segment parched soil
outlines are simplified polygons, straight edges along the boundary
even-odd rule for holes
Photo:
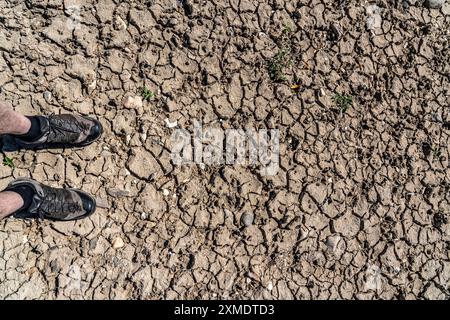
[[[106,131],[100,141],[82,150],[23,151],[6,153],[14,162],[16,168],[0,165],[0,190],[16,177],[29,177],[54,186],[80,188],[95,195],[100,207],[94,217],[78,222],[25,221],[9,218],[0,222],[0,299],[121,299],[126,298],[163,299],[342,299],[446,299],[450,298],[450,172],[449,167],[450,145],[450,2],[438,8],[429,8],[434,1],[229,0],[84,1],[80,0],[0,0],[0,99],[27,115],[71,112],[100,118]],[[226,165],[174,165],[170,155],[173,125],[192,131],[193,120],[201,120],[206,127],[280,129],[280,169],[276,176],[262,176],[255,167]],[[336,101],[338,96],[353,98],[345,107]],[[154,93],[154,97],[142,98],[142,87]]]

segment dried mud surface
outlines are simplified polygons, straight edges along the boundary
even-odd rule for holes
[[[83,150],[22,151],[6,154],[14,160],[16,169],[0,166],[0,190],[16,177],[30,177],[51,185],[80,188],[95,195],[101,207],[92,218],[74,223],[30,222],[11,219],[0,221],[0,299],[114,299],[131,298],[154,299],[231,298],[298,299],[448,299],[450,295],[450,234],[449,215],[450,177],[449,50],[450,4],[432,10],[419,1],[289,1],[285,0],[163,1],[0,0],[0,98],[25,114],[72,112],[98,117],[106,128],[102,140]],[[261,176],[255,168],[234,166],[174,166],[170,157],[170,129],[164,120],[177,121],[179,127],[190,129],[194,118],[224,128],[278,128],[280,132],[280,169],[276,177]],[[284,46],[291,48],[291,62],[286,69],[286,80],[276,83],[270,80],[267,63]],[[344,113],[337,110],[332,98],[335,93],[352,94],[354,104]],[[138,89],[145,85],[156,94],[154,99],[141,102]],[[254,213],[247,226],[241,225],[242,214]],[[79,18],[73,18],[73,6],[80,6]]]

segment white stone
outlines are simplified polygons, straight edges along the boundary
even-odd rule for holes
[[[114,27],[118,30],[123,30],[127,28],[127,24],[125,22],[120,16],[116,15],[113,22],[114,23]]]
[[[366,25],[369,30],[375,31],[380,29],[382,24],[382,19],[381,15],[382,9],[376,5],[371,5],[367,7],[366,8],[366,12],[368,16],[366,20]]]
[[[169,128],[173,128],[177,126],[178,124],[176,120],[173,122],[172,122],[167,118],[166,117],[165,122],[167,127]]]
[[[123,104],[125,108],[132,109],[138,109],[142,108],[143,104],[142,97],[138,96],[133,96],[135,97],[129,96],[128,97],[124,99]]]
[[[124,246],[124,242],[122,238],[119,237],[117,238],[113,241],[113,248],[116,249],[122,248]]]

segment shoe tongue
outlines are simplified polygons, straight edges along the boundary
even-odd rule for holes
[[[80,128],[78,124],[78,118],[72,115],[65,114],[61,115],[54,115],[49,118],[49,126],[55,128],[55,130],[50,130],[48,138],[48,142],[61,143],[66,143],[70,144],[74,143],[78,143],[82,134],[82,130]]]
[[[90,121],[80,116],[71,115],[67,114],[57,115],[52,118],[56,121],[66,123],[61,125],[66,128],[70,132],[71,138],[73,143],[80,143],[85,140],[89,136],[91,129],[93,125]]]

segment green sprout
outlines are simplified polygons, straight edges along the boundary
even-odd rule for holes
[[[284,47],[278,51],[278,52],[270,61],[268,65],[269,76],[271,80],[276,82],[285,81],[286,77],[284,73],[285,68],[289,66],[291,61],[290,60],[290,48]]]
[[[284,25],[283,32],[282,30],[283,34],[287,34],[292,33],[292,28],[288,25]]]
[[[347,95],[335,94],[332,98],[332,100],[336,105],[341,112],[344,113],[345,113],[348,108],[353,105],[353,97],[349,95]]]
[[[12,159],[6,156],[4,156],[3,163],[4,166],[7,166],[11,168],[12,169],[16,168],[15,167],[14,163]]]
[[[436,147],[432,149],[433,159],[437,159],[436,160],[440,159],[442,155],[442,151],[440,147]]]
[[[144,86],[141,90],[141,96],[142,96],[144,100],[150,101],[154,96],[154,93],[146,87]]]

